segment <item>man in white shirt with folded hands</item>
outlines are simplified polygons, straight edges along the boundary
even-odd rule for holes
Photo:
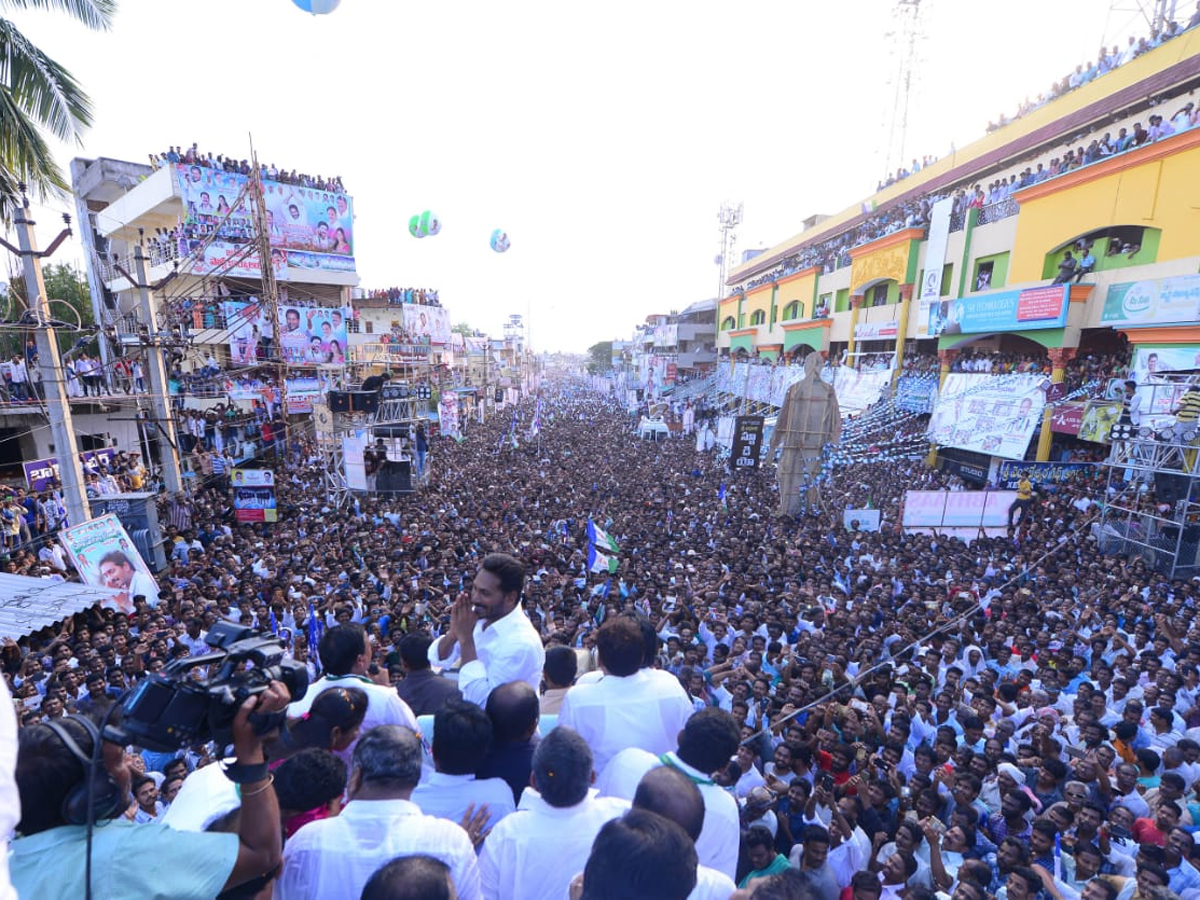
[[[446,634],[430,646],[428,657],[432,665],[445,668],[461,662],[458,683],[463,698],[482,707],[493,689],[501,685],[515,681],[525,681],[536,691],[540,686],[545,656],[542,640],[520,605],[525,575],[524,564],[508,554],[492,553],[485,557],[475,577],[470,595],[461,593],[452,607],[450,626]]]

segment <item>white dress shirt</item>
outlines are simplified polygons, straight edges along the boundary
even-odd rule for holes
[[[585,739],[593,751],[595,772],[599,775],[614,755],[627,748],[639,748],[657,755],[674,749],[680,732],[693,711],[691,702],[678,680],[670,676],[664,678],[644,669],[625,677],[609,675],[594,683],[573,686],[565,695],[557,724],[573,728]]]
[[[364,886],[377,869],[398,856],[425,854],[440,860],[449,867],[459,897],[463,900],[477,900],[481,897],[477,859],[470,839],[459,825],[421,813],[417,806],[409,801],[397,800],[353,800],[344,807],[338,816],[307,823],[285,845],[282,868],[276,887],[275,900],[359,900]]]
[[[474,775],[453,775],[435,771],[414,789],[410,799],[423,813],[459,823],[470,804],[474,804],[476,814],[485,803],[490,811],[487,827],[493,827],[515,810],[512,791],[507,782],[500,778],[476,779]]]
[[[701,833],[696,846],[700,864],[717,870],[732,879],[736,874],[740,832],[738,804],[731,794],[711,781],[708,773],[703,773],[684,762],[672,751],[663,755],[672,767],[677,768],[697,784],[705,804],[705,817]],[[601,795],[631,800],[642,777],[650,770],[663,764],[661,758],[637,748],[623,751],[614,757],[597,783]]]
[[[303,698],[290,704],[287,710],[288,718],[299,717],[309,712],[314,701],[325,690],[337,687],[360,689],[366,693],[368,700],[367,710],[360,729],[360,736],[379,725],[397,725],[405,727],[420,735],[420,728],[410,708],[399,696],[394,687],[379,685],[360,675],[349,674],[345,675],[325,675],[310,684]],[[350,746],[336,754],[349,765],[356,740]]]
[[[594,788],[580,804],[564,808],[551,807],[532,787],[522,793],[521,809],[498,824],[484,842],[479,862],[481,884],[484,900],[507,900],[512,897],[527,900],[560,900],[566,896],[572,877],[585,867],[596,835],[605,823],[627,812],[628,803],[614,798],[599,798]]]
[[[737,890],[735,882],[728,876],[721,872],[701,864],[697,868],[697,880],[695,888],[688,896],[688,900],[728,900]]]
[[[523,609],[518,605],[508,614],[488,626],[482,620],[476,623],[473,633],[477,659],[463,665],[458,675],[458,685],[464,699],[483,707],[492,690],[500,685],[516,681],[524,681],[538,692],[546,656],[541,638],[528,619]],[[455,643],[448,658],[438,656],[440,640],[435,640],[430,646],[427,656],[432,666],[451,667],[461,656],[459,644]]]

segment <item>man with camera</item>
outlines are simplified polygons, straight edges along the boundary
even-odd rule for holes
[[[212,900],[219,892],[245,884],[270,880],[281,859],[281,831],[279,807],[252,715],[275,713],[285,709],[290,695],[283,683],[274,680],[265,691],[244,700],[233,719],[232,734],[236,763],[224,771],[240,787],[241,811],[237,833],[182,833],[160,824],[134,825],[121,815],[129,807],[130,774],[121,745],[103,741],[100,766],[92,764],[99,733],[92,721],[74,717],[51,724],[38,724],[22,729],[19,737],[16,779],[21,805],[20,838],[13,842],[9,859],[12,881],[21,897],[73,900],[86,896],[115,900],[160,896]],[[89,856],[87,832],[89,817],[95,824]]]

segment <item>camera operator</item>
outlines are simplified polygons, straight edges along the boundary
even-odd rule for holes
[[[77,900],[85,895],[87,855],[86,826],[89,788],[93,794],[95,826],[91,851],[91,893],[105,900],[159,896],[211,899],[224,890],[271,876],[281,860],[281,829],[278,803],[267,768],[261,739],[250,719],[252,713],[274,713],[285,709],[290,695],[284,685],[276,680],[262,693],[248,698],[239,708],[231,726],[237,763],[225,772],[240,787],[242,810],[237,834],[182,833],[160,824],[133,825],[120,814],[129,806],[130,775],[122,746],[106,741],[102,744],[103,770],[94,772],[91,765],[96,728],[78,718],[65,718],[55,726],[39,724],[20,730],[16,775],[22,814],[9,859],[12,880],[20,896],[52,900]]]

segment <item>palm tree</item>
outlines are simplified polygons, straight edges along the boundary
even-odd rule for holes
[[[9,223],[19,201],[18,183],[25,182],[35,197],[64,193],[68,187],[66,177],[55,162],[42,133],[46,130],[60,140],[80,142],[83,132],[92,122],[92,106],[90,100],[70,72],[35,46],[7,19],[0,17],[0,222]],[[34,9],[63,12],[94,30],[106,30],[111,26],[118,0],[0,0],[0,11]]]

